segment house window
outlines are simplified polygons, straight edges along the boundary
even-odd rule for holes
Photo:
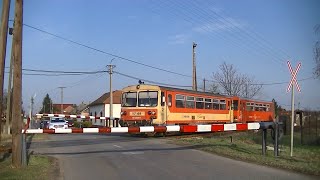
[[[187,96],[186,107],[189,108],[195,108],[195,100],[194,102],[195,98],[193,98],[195,97]]]
[[[196,108],[199,109],[204,109],[204,100],[205,99],[198,97],[196,99]]]
[[[176,107],[179,108],[185,108],[185,96],[181,95],[176,95]]]

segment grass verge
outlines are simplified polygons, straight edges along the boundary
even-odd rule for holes
[[[3,160],[0,159],[0,176],[2,180],[39,180],[50,179],[54,179],[53,177],[57,170],[57,166],[56,159],[52,158],[53,157],[41,156],[37,156],[31,155],[30,157],[28,166],[24,168],[18,169],[12,168],[11,165],[11,159],[10,157]]]
[[[172,142],[176,144],[183,145],[197,145],[199,150],[202,150],[208,152],[235,159],[254,163],[264,165],[285,169],[291,170],[297,172],[301,172],[307,174],[316,175],[320,175],[320,146],[307,146],[297,145],[298,141],[299,140],[295,139],[296,144],[294,146],[293,157],[290,157],[290,144],[288,144],[290,136],[284,136],[280,144],[280,157],[274,157],[273,151],[267,151],[266,156],[262,156],[261,137],[261,133],[257,133],[250,131],[252,132],[228,133],[216,133],[211,136],[199,137],[173,137]],[[269,137],[268,146],[274,147],[273,146],[270,136]],[[230,141],[232,136],[232,142]]]
[[[12,168],[11,163],[11,147],[12,135],[4,135],[2,144],[0,146],[0,179],[3,180],[30,180],[55,179],[60,174],[59,171],[58,161],[54,157],[42,156],[30,155],[29,158],[27,167],[18,169]],[[49,138],[47,134],[27,134],[27,142],[36,141],[46,140]]]

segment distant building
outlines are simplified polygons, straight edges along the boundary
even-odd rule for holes
[[[110,115],[109,111],[110,105],[110,93],[105,93],[97,99],[88,105],[89,109],[89,115],[92,116],[105,117],[109,117]],[[120,118],[121,106],[121,94],[122,92],[118,90],[114,91],[113,92],[113,117],[116,118]],[[91,120],[92,124],[95,125],[102,126],[104,125],[104,121],[99,119],[95,119],[97,120]]]
[[[76,108],[75,109],[76,105],[74,104],[63,104],[62,107],[63,108],[61,112],[61,104],[52,104],[53,114],[73,114],[73,112],[74,112]]]
[[[77,114],[80,114],[82,116],[89,116],[89,108],[88,104],[87,104],[83,102],[82,103],[78,105],[77,109],[77,111],[78,109]]]

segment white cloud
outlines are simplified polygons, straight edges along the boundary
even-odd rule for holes
[[[169,37],[169,44],[184,44],[188,39],[189,38],[188,35],[184,34],[179,34]]]
[[[234,31],[238,29],[238,28],[242,29],[246,27],[246,24],[232,18],[220,18],[216,20],[205,24],[203,24],[193,28],[193,31],[200,33],[208,33],[222,31]]]

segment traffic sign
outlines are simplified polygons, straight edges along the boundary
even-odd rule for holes
[[[295,70],[293,70],[291,65],[290,61],[287,61],[288,67],[291,74],[291,79],[287,89],[287,92],[289,92],[292,86],[295,85],[298,91],[301,92],[301,90],[297,80],[297,74],[300,69],[301,65],[301,63],[298,63],[298,64]]]

